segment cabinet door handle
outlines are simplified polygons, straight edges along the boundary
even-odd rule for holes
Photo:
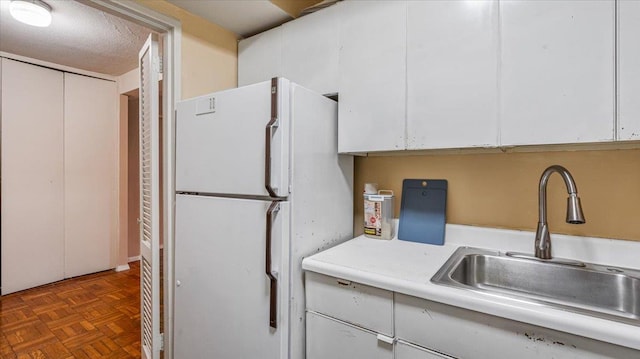
[[[377,339],[388,344],[395,344],[393,343],[397,340],[395,338],[391,337],[381,334],[377,334]]]
[[[338,279],[337,282],[339,285],[348,286],[351,284],[351,281],[344,280]]]

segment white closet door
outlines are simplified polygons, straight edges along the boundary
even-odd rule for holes
[[[65,89],[64,93],[65,117],[64,123],[65,139],[64,167],[65,173],[65,277],[72,277],[113,268],[112,254],[116,240],[117,138],[118,132],[117,91],[115,82],[78,75],[65,73]]]
[[[2,178],[1,195],[1,267],[2,295],[63,279],[63,166],[63,74],[61,72],[2,58],[1,134],[1,174]]]

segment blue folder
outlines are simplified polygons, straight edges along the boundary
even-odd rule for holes
[[[415,179],[404,179],[403,184],[398,234],[398,239],[408,241],[439,245],[444,245],[446,215],[447,180]]]

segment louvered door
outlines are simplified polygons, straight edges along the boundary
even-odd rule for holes
[[[160,142],[159,125],[159,59],[157,35],[151,34],[139,54],[140,88],[140,134],[139,138],[140,158],[140,242],[141,264],[141,324],[142,358],[151,359],[159,359],[162,345],[162,337],[160,333],[160,262],[159,247],[160,227],[159,178],[160,174],[159,159]]]

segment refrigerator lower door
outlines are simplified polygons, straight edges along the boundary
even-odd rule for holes
[[[289,203],[279,202],[184,195],[176,195],[175,273],[175,299],[174,358],[251,359],[260,358],[288,358],[288,330],[289,316],[287,299],[289,295],[288,260],[288,234]],[[272,292],[271,281],[266,272],[269,259],[271,263],[270,273],[277,279],[276,293]],[[271,248],[266,247],[269,235],[271,244]],[[271,304],[275,298],[277,306],[273,308]]]

